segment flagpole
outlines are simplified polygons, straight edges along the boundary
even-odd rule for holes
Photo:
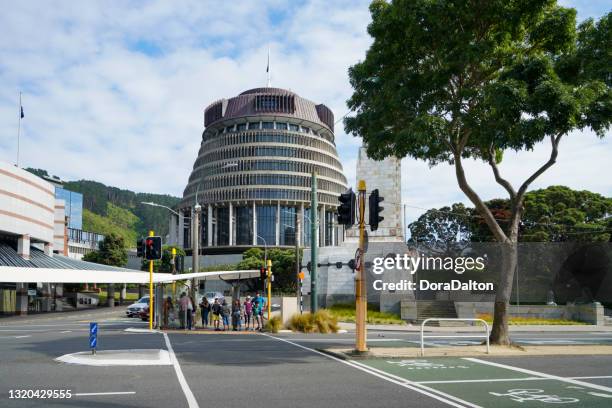
[[[19,118],[18,129],[17,146],[17,150],[16,167],[19,167],[19,163],[20,145],[20,131],[22,115],[23,110],[22,107],[22,92],[20,92],[19,95]]]
[[[267,66],[266,73],[267,71],[267,87],[271,87],[271,83],[270,66],[270,47],[268,47],[268,51]]]

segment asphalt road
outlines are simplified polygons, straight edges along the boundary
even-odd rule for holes
[[[282,334],[271,336],[255,334],[244,335],[172,333],[165,338],[160,334],[125,332],[128,327],[144,328],[146,323],[122,317],[123,309],[104,310],[0,319],[0,407],[184,407],[190,406],[209,407],[397,407],[438,407],[459,406],[530,407],[561,403],[568,406],[612,406],[612,356],[580,357],[567,356],[516,358],[485,358],[475,361],[439,358],[391,361],[371,359],[354,362],[337,360],[317,352],[318,348],[352,344],[354,334],[322,335]],[[88,324],[91,320],[100,323],[99,350],[168,349],[168,341],[176,357],[176,365],[95,367],[57,363],[54,359],[65,354],[88,350]],[[522,341],[549,344],[612,344],[612,333],[594,331],[578,333],[547,332],[514,333],[513,337]],[[417,344],[418,333],[372,332],[368,333],[370,346],[397,344]],[[71,390],[72,399],[11,398],[11,391],[37,389]]]

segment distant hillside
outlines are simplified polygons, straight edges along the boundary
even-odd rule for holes
[[[83,229],[104,234],[115,232],[124,237],[128,247],[135,247],[137,237],[147,235],[149,230],[154,230],[157,235],[165,236],[168,232],[169,211],[163,208],[142,205],[141,202],[152,202],[171,207],[179,202],[181,198],[163,194],[136,193],[132,191],[105,185],[95,181],[83,180],[64,182],[64,187],[68,190],[83,193]],[[28,168],[27,170],[40,176],[50,176],[45,170]]]

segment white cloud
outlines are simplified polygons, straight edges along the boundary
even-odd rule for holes
[[[245,0],[228,2],[190,0],[171,2],[159,0],[133,3],[118,1],[81,2],[67,1],[45,2],[44,9],[38,2],[15,2],[0,15],[0,82],[0,160],[13,162],[15,158],[19,90],[23,91],[25,118],[23,122],[21,165],[43,168],[65,179],[86,178],[133,190],[181,195],[199,148],[205,107],[216,99],[233,96],[246,89],[264,85],[267,48],[271,47],[272,85],[291,89],[304,97],[330,106],[338,119],[347,112],[346,101],[351,94],[347,69],[362,58],[371,41],[365,30],[369,21],[368,1],[314,1],[297,2],[278,0],[263,3]],[[557,183],[610,194],[610,184],[604,176],[611,151],[610,142],[598,142],[591,134],[577,134],[562,143],[559,163],[536,183],[536,187]],[[403,170],[403,194],[405,204],[427,208],[465,200],[458,188],[451,168],[443,165],[430,169],[423,163],[405,159]],[[501,169],[514,180],[522,178],[546,157],[547,149],[538,147],[534,153],[522,153],[520,161],[507,154]],[[349,183],[354,180],[357,149],[361,140],[345,134],[341,122],[336,127],[336,141]],[[501,196],[503,192],[494,182],[486,165],[469,163],[470,179],[486,199]],[[421,210],[409,209],[409,217],[417,216]],[[583,14],[593,14],[590,5]]]

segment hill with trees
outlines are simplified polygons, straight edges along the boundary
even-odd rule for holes
[[[83,194],[83,229],[107,235],[112,233],[122,237],[127,247],[135,247],[137,237],[147,235],[149,230],[154,230],[158,235],[165,236],[168,232],[168,210],[161,208],[143,205],[142,202],[152,202],[171,207],[179,202],[180,198],[165,194],[138,193],[127,189],[122,189],[91,180],[76,180],[63,183],[65,189]],[[29,168],[25,170],[40,176],[51,177],[46,170]]]

